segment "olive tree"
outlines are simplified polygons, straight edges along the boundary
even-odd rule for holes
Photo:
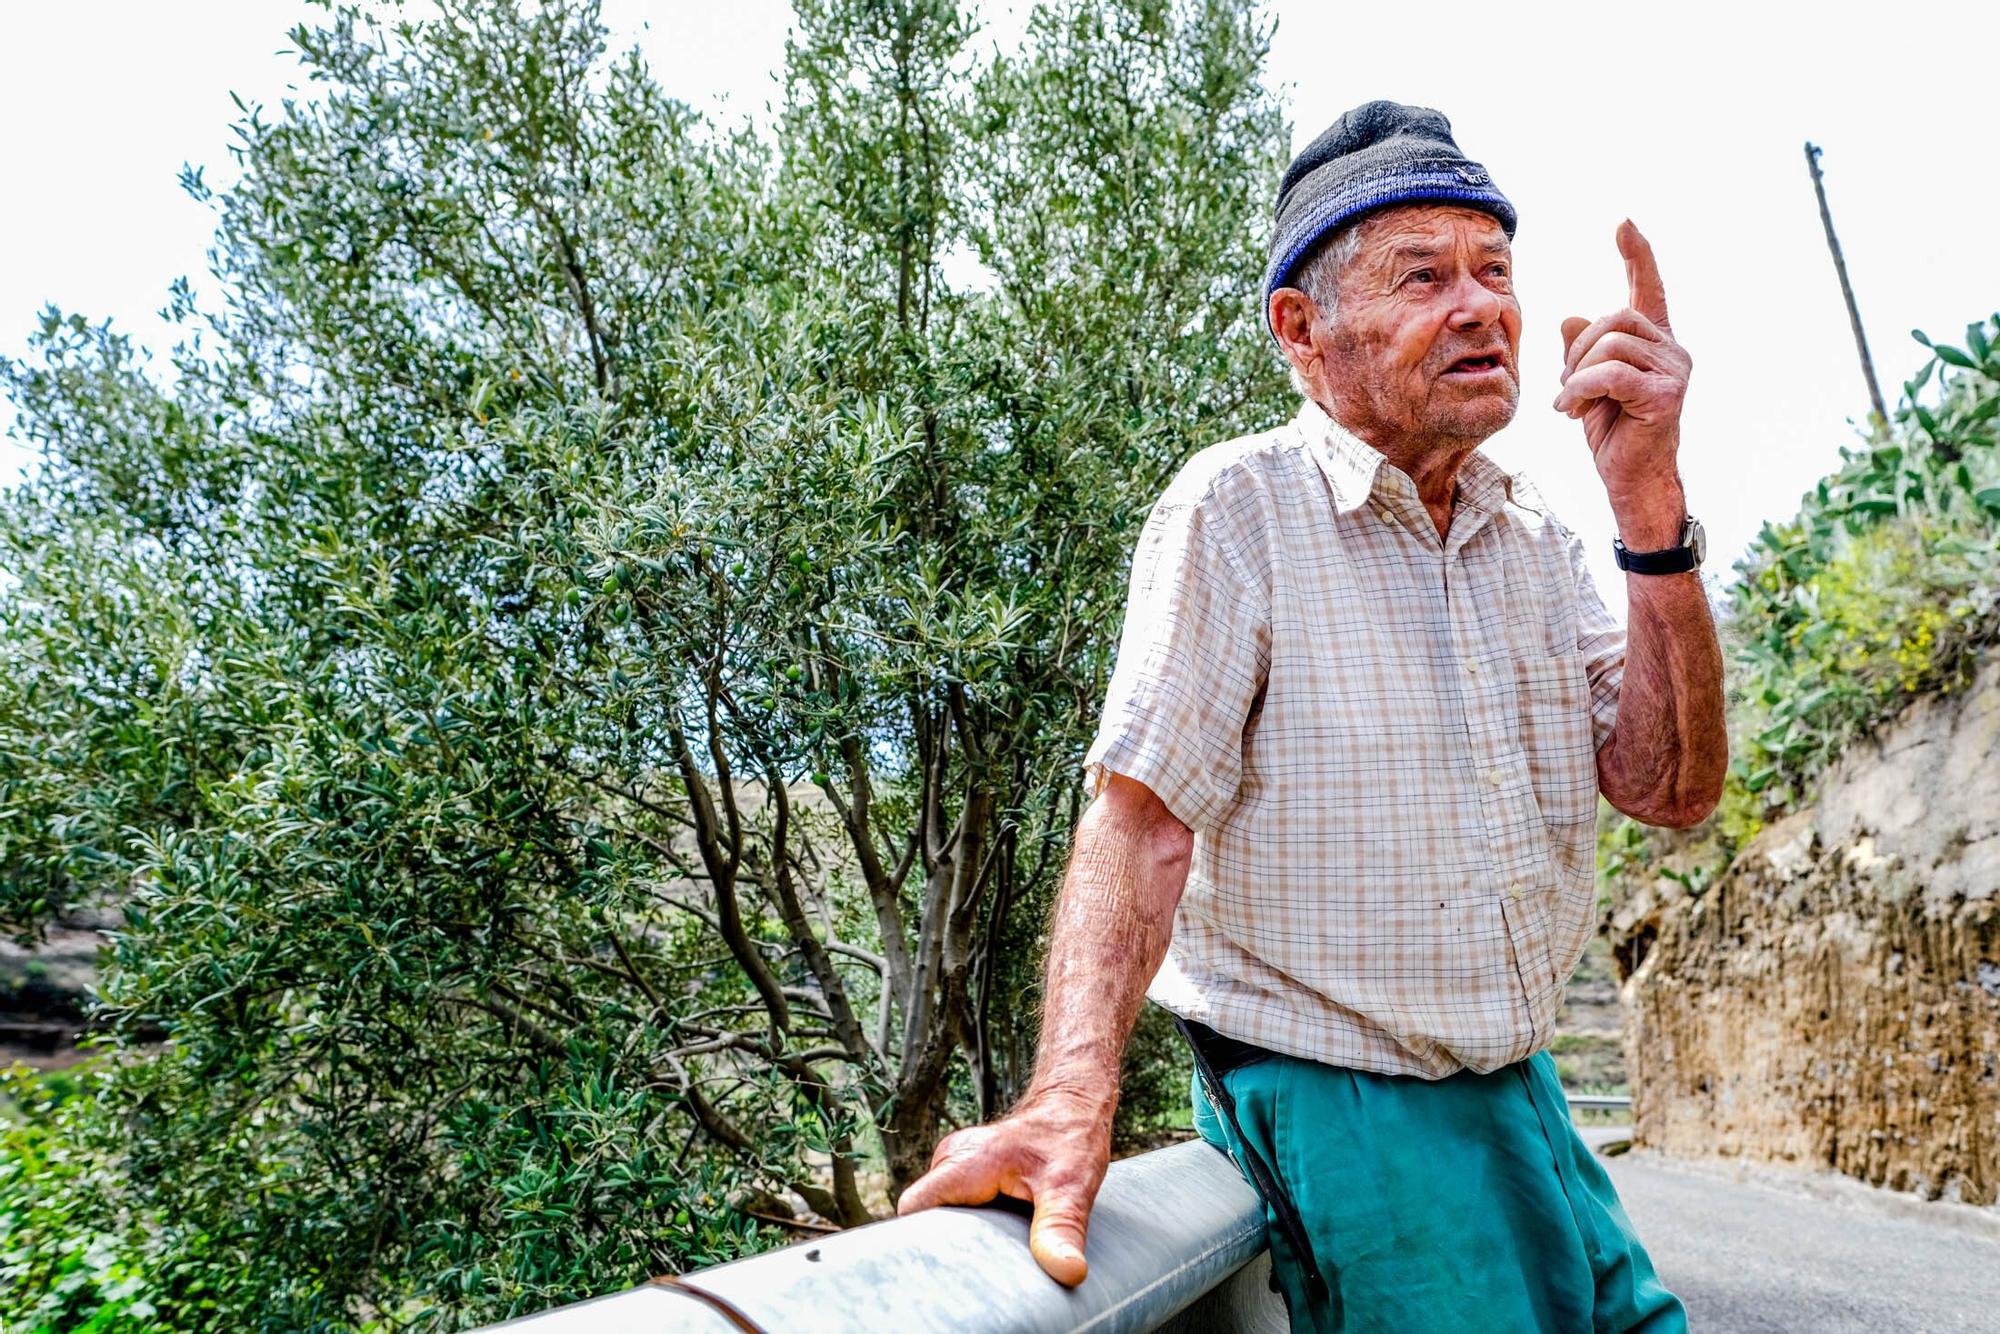
[[[143,1255],[148,1305],[177,1326],[419,1324],[514,1312],[757,1246],[812,1212],[833,1226],[865,1221],[920,1171],[945,1127],[1002,1109],[1030,1073],[1041,927],[1083,796],[1078,765],[1108,673],[1129,549],[1150,500],[1191,449],[1274,419],[1285,390],[1254,313],[1260,227],[1286,134],[1259,76],[1266,34],[1256,15],[1219,3],[1043,4],[1016,52],[987,52],[973,16],[942,0],[813,0],[798,7],[778,113],[762,130],[707,122],[658,86],[637,54],[609,57],[593,5],[459,0],[434,19],[387,22],[346,7],[293,34],[312,94],[242,117],[236,184],[185,183],[218,209],[214,309],[177,284],[170,309],[187,332],[162,376],[112,330],[51,313],[34,358],[5,368],[21,434],[43,457],[1,515],[0,904],[20,935],[78,903],[117,903],[126,915],[100,989],[105,1055],[91,1092],[106,1211]]]

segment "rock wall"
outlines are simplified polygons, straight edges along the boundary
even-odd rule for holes
[[[1700,893],[1661,875],[1613,911],[1612,945],[1621,967],[1636,1141],[1677,1154],[1734,1156],[1828,1166],[1872,1183],[1975,1204],[1993,1204],[2000,1193],[2000,656],[1990,656],[1966,691],[1923,699],[1849,751],[1823,781],[1816,805],[1766,829]]]

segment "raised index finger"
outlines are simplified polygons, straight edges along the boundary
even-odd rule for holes
[[[1670,328],[1664,288],[1650,243],[1628,218],[1620,224],[1616,234],[1616,240],[1621,256],[1625,259],[1629,286],[1629,305],[1664,330]]]

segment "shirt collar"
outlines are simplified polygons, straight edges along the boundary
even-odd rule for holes
[[[1295,422],[1330,484],[1336,509],[1344,515],[1358,510],[1372,498],[1402,498],[1415,505],[1419,500],[1413,482],[1399,469],[1389,464],[1384,455],[1331,418],[1315,401],[1306,398]],[[1483,512],[1494,512],[1516,497],[1516,478],[1477,450],[1459,467],[1457,505]]]

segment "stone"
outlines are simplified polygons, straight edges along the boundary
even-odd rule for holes
[[[1814,804],[1767,827],[1700,893],[1663,874],[1616,905],[1609,922],[1626,1015],[1625,1042],[1634,1093],[1634,1143],[1685,1156],[1725,1156],[1828,1167],[1877,1185],[1986,1206],[2000,1199],[2000,791],[2000,656],[1989,656],[1968,690],[1922,698],[1849,750],[1822,780]],[[1668,838],[1666,865],[1681,871],[1716,860],[1712,833]]]

